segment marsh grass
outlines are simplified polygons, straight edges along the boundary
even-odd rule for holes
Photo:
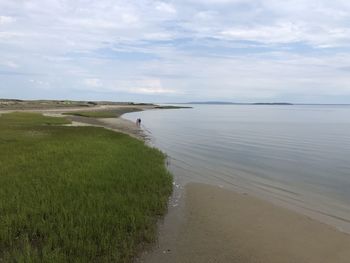
[[[76,127],[58,126],[68,122],[63,118],[53,118],[31,113],[13,113],[0,116],[0,262],[130,262],[142,243],[154,241],[156,218],[165,212],[167,200],[171,192],[171,177],[164,165],[164,156],[160,151],[148,147],[142,142],[123,134],[95,127]]]

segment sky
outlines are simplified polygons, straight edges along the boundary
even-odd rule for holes
[[[182,0],[165,1],[134,0],[0,0],[0,98],[99,100],[149,102],[172,102],[205,101],[325,103],[350,103],[350,0]]]

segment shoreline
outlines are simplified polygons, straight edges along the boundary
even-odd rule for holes
[[[135,262],[264,262],[311,262],[346,262],[350,255],[350,235],[343,233],[328,223],[323,223],[316,219],[308,217],[304,212],[289,208],[287,203],[261,197],[257,194],[246,193],[220,187],[198,183],[189,183],[183,186],[178,186],[175,179],[173,196],[168,205],[168,213],[158,222],[158,242],[142,252]],[[72,126],[97,126],[124,133],[141,140],[148,141],[143,131],[132,122],[121,117],[101,119],[62,115],[72,120]],[[52,110],[36,110],[48,116],[59,116],[66,110],[58,109]],[[75,110],[86,110],[85,108]]]
[[[144,252],[136,262],[168,262],[173,263],[187,262],[191,263],[208,262],[239,262],[284,263],[301,262],[310,263],[347,262],[350,257],[350,235],[339,231],[330,225],[320,222],[302,214],[245,193],[241,193],[206,184],[196,183],[189,183],[184,188],[184,195],[178,207],[172,208],[161,224],[159,231],[159,240],[156,246],[151,250]]]

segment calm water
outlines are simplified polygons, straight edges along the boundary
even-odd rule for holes
[[[345,228],[345,223],[350,223],[350,106],[263,106],[209,105],[193,105],[194,109],[166,110],[156,110],[127,114],[123,117],[134,121],[140,116],[145,130],[150,136],[153,144],[168,154],[172,170],[178,183],[183,184],[190,181],[203,182],[253,192],[268,198],[272,198],[310,212],[326,216],[337,222],[338,226]]]

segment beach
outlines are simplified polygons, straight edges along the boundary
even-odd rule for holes
[[[303,215],[244,193],[239,193],[218,187],[202,184],[192,183],[185,186],[183,204],[173,209],[161,224],[160,229],[160,238],[156,247],[142,255],[138,262],[223,262],[296,263],[349,262],[350,254],[350,236],[337,230],[333,227],[319,222]]]

